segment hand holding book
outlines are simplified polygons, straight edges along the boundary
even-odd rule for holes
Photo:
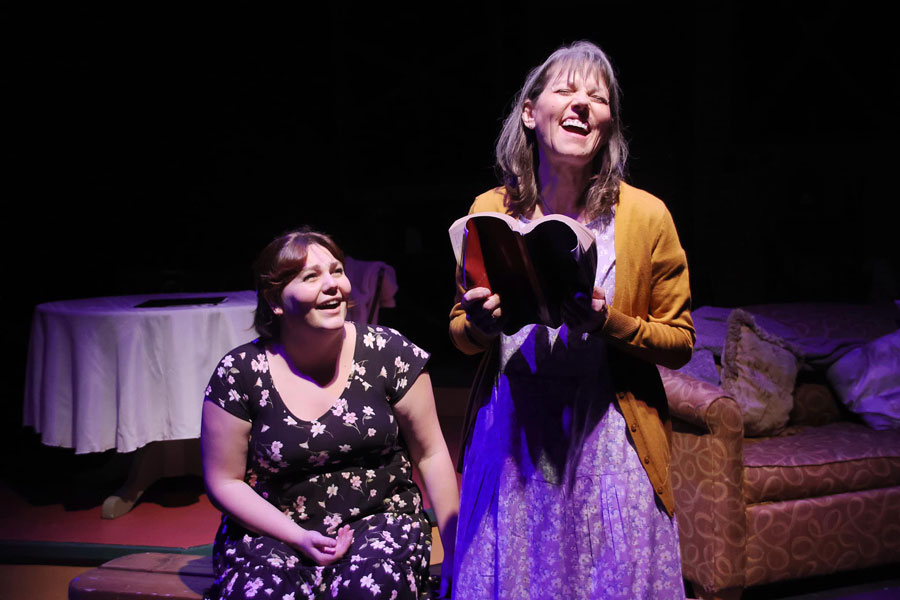
[[[484,287],[476,287],[466,291],[461,300],[461,306],[466,313],[469,320],[481,331],[492,336],[498,334],[502,329],[503,317],[499,295]]]
[[[578,292],[573,299],[563,304],[564,321],[571,330],[578,332],[596,332],[602,327],[608,317],[608,306],[605,291],[599,287],[594,287],[590,298]]]
[[[582,224],[564,215],[548,215],[524,224],[505,214],[487,212],[473,214],[458,220],[452,225],[449,232],[463,281],[459,284],[469,291],[462,300],[467,303],[496,296],[496,304],[490,312],[495,319],[503,315],[498,327],[509,336],[531,322],[557,328],[564,323],[564,306],[581,294],[585,299],[592,298],[597,259],[594,234]],[[482,311],[473,313],[467,310],[470,319],[487,333],[492,333],[477,321],[489,321]],[[572,314],[578,323],[586,320],[583,314],[576,306]],[[475,292],[475,288],[484,288],[484,292]]]

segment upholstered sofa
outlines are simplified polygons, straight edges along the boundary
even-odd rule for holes
[[[731,309],[698,310],[695,317],[698,333],[695,361],[679,372],[660,368],[668,397],[673,426],[671,477],[675,493],[684,575],[692,584],[695,595],[704,598],[738,598],[745,587],[873,566],[900,561],[900,430],[895,423],[873,420],[856,405],[846,405],[848,393],[836,373],[843,364],[854,370],[843,379],[858,382],[866,379],[860,353],[875,359],[888,390],[881,395],[897,404],[900,372],[900,313],[895,306],[775,305],[749,308],[735,315]],[[787,350],[797,366],[794,376],[776,371],[774,378],[790,384],[787,412],[761,433],[747,418],[758,406],[747,402],[748,389],[743,384],[726,381],[725,371],[735,372],[736,359],[751,378],[769,367],[759,366],[757,351],[774,343],[773,351]],[[762,381],[759,396],[771,396],[772,380]],[[744,350],[735,350],[734,334],[744,337]]]

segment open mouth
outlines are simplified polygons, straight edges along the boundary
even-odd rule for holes
[[[343,301],[340,299],[335,299],[317,305],[316,308],[319,310],[332,310],[340,307]]]
[[[561,125],[563,129],[569,132],[583,135],[587,135],[589,132],[589,127],[587,123],[575,118],[568,118],[563,121]]]

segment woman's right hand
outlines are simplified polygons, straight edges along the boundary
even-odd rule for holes
[[[336,538],[331,538],[313,530],[302,529],[299,539],[292,545],[301,552],[321,566],[326,566],[334,563],[341,559],[347,552],[353,540],[353,535],[349,525],[345,525],[338,530]]]
[[[486,287],[475,287],[466,291],[461,300],[461,307],[466,313],[468,321],[484,333],[490,335],[498,335],[502,327],[502,313],[499,295],[493,293]]]

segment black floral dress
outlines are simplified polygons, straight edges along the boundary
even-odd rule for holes
[[[352,368],[344,392],[324,415],[313,421],[300,420],[287,409],[274,386],[263,345],[257,340],[234,349],[222,359],[206,390],[206,399],[251,424],[245,480],[255,491],[303,527],[333,536],[345,523],[351,526],[355,539],[344,558],[332,565],[322,568],[282,541],[248,531],[224,514],[213,548],[216,582],[206,595],[211,598],[256,598],[280,600],[323,598],[421,598],[427,594],[428,565],[431,547],[431,528],[423,510],[421,493],[412,479],[412,467],[392,409],[423,370],[429,355],[394,330],[386,327],[356,325],[357,337]]]

